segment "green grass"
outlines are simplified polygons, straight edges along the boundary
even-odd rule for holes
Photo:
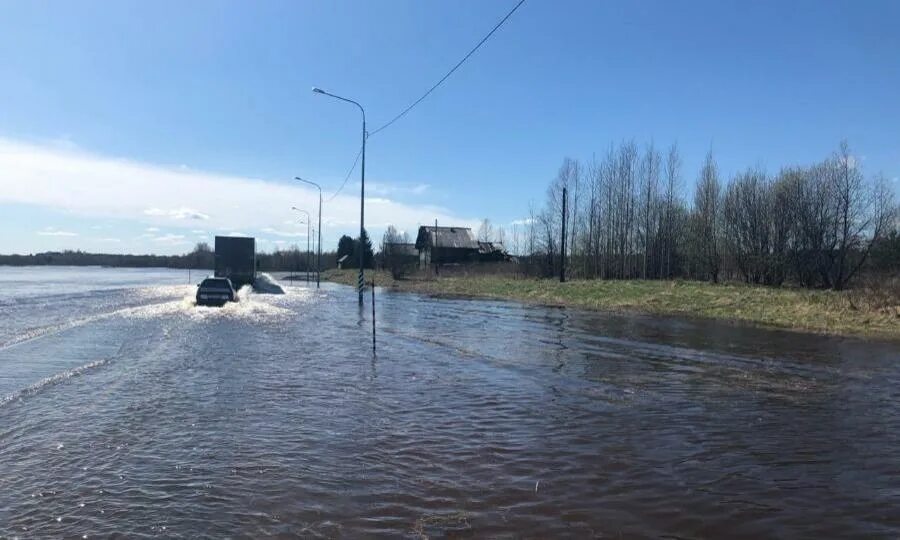
[[[386,272],[376,272],[376,281],[379,286],[426,294],[505,299],[545,305],[568,306],[588,309],[702,317],[819,333],[900,339],[900,307],[865,302],[865,297],[854,297],[852,292],[843,292],[726,284],[685,281],[599,280],[576,280],[561,284],[555,280],[515,279],[492,276],[446,277],[433,280],[394,280]],[[323,279],[352,285],[356,284],[356,272],[352,270],[338,271],[323,272]]]

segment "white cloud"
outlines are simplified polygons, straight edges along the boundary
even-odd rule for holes
[[[153,236],[153,241],[157,243],[175,245],[183,244],[187,243],[184,235],[174,234],[166,234],[154,237]]]
[[[129,220],[168,229],[182,229],[185,233],[196,228],[196,220],[203,220],[206,230],[243,231],[252,235],[262,229],[296,218],[290,207],[318,208],[318,190],[303,184],[269,181],[210,173],[173,166],[162,166],[101,156],[73,147],[31,144],[0,138],[0,204],[26,204],[55,209],[86,218]],[[367,200],[366,217],[374,238],[378,236],[377,224],[391,223],[401,229],[416,230],[419,224],[435,222],[477,227],[478,220],[461,218],[446,209],[426,204],[411,205],[380,197]],[[359,198],[349,190],[327,203],[322,211],[326,241],[358,227]],[[411,191],[426,192],[426,184],[405,187]]]
[[[55,228],[51,227],[47,227],[42,230],[36,232],[36,234],[43,236],[67,237],[71,237],[78,236],[78,233],[69,231],[59,230]]]
[[[167,217],[178,220],[186,219],[201,220],[208,220],[210,216],[189,207],[182,207],[165,210],[154,207],[143,210],[145,215],[157,217]]]
[[[509,223],[511,225],[515,225],[526,226],[532,224],[533,220],[532,218],[523,218],[525,219],[520,219],[514,220]]]
[[[346,227],[353,226],[358,230],[359,223],[358,219],[354,219],[349,219],[344,220],[334,219],[328,219],[324,220],[325,229],[329,226]]]
[[[145,229],[145,231],[150,232],[158,232],[161,230],[157,227],[149,227]]]
[[[366,187],[367,192],[376,195],[408,194],[415,195],[422,195],[431,187],[427,184],[422,183],[416,184],[394,184],[382,182],[367,182]]]
[[[98,241],[102,242],[113,243],[117,243],[121,242],[121,240],[117,238],[99,238]]]
[[[183,207],[169,212],[174,219],[183,219],[204,220],[208,220],[210,216],[201,212],[188,208]]]
[[[262,232],[272,234],[277,236],[288,237],[305,237],[307,232],[294,232],[279,230],[269,227],[261,228]]]
[[[206,232],[205,230],[195,229],[191,231],[194,234],[206,234]]]

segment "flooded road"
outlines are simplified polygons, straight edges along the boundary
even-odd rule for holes
[[[371,353],[371,307],[359,312],[354,289],[324,283],[321,290],[292,285],[284,296],[250,295],[223,309],[194,307],[185,272],[93,269],[0,269],[0,537],[307,537],[747,537],[898,537],[900,531],[900,349],[897,345],[762,330],[710,322],[602,314],[490,301],[450,300],[384,292],[378,299],[379,354]],[[66,282],[85,283],[86,276],[97,285],[70,289]]]

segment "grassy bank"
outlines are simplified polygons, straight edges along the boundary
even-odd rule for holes
[[[490,276],[450,277],[433,280],[394,280],[387,272],[377,272],[376,278],[377,285],[399,290],[427,294],[506,299],[552,306],[569,306],[588,309],[702,317],[819,333],[900,339],[900,305],[886,305],[883,300],[875,302],[858,292],[841,292],[724,284],[716,285],[701,282],[679,281],[628,281],[576,280],[562,284],[554,280],[514,279]],[[325,280],[352,285],[356,284],[356,270],[330,270],[321,275]]]

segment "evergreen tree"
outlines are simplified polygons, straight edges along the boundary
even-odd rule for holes
[[[346,268],[351,267],[356,262],[356,258],[354,257],[355,243],[351,237],[343,234],[339,239],[336,257],[338,260],[347,254],[348,258],[342,267]]]
[[[364,268],[374,268],[374,255],[372,243],[366,230],[362,229],[362,242],[356,241],[357,245],[361,243],[363,245],[364,261]],[[356,262],[358,268],[358,257],[359,252],[354,250],[356,257],[355,264]]]

